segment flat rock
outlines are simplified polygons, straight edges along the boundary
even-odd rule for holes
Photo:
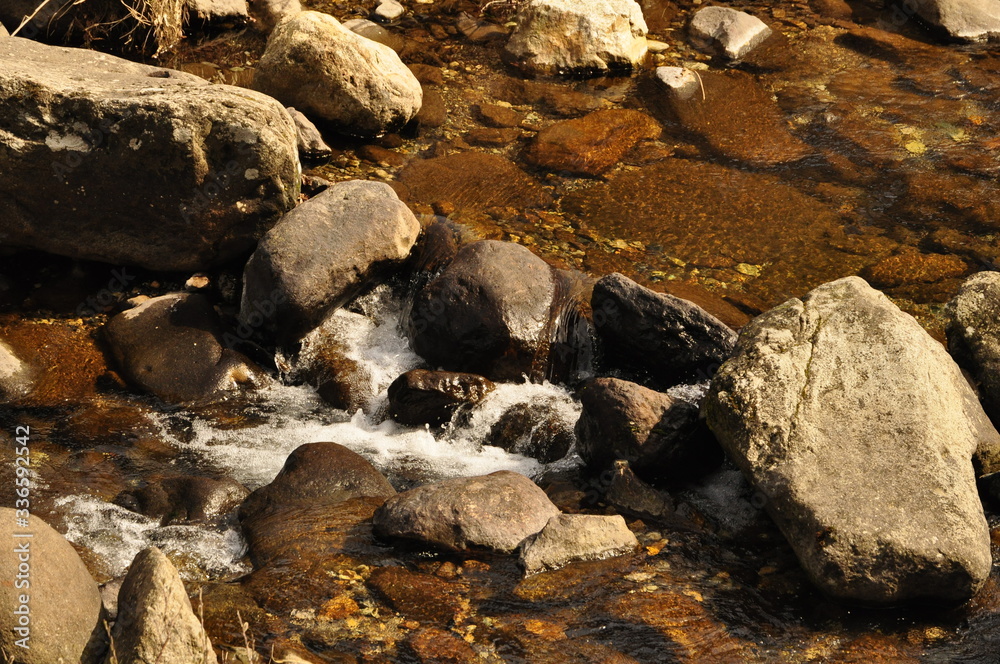
[[[966,601],[983,584],[991,568],[989,532],[977,492],[972,457],[979,445],[996,442],[998,436],[956,363],[918,324],[860,278],[850,277],[819,286],[801,300],[793,299],[755,319],[742,331],[734,356],[716,375],[703,408],[711,429],[757,491],[765,498],[767,510],[785,535],[813,583],[836,598],[874,604],[890,604],[909,600]]]
[[[408,323],[408,334],[415,351],[432,364],[449,370],[477,373],[493,380],[518,379],[524,374],[530,374],[537,354],[546,352],[547,340],[544,336],[549,320],[555,282],[550,266],[521,245],[485,239],[462,247],[452,262],[415,296]]]
[[[248,326],[278,331],[281,337],[300,336],[320,323],[330,311],[341,306],[387,269],[406,258],[419,233],[419,222],[388,185],[372,181],[353,180],[338,182],[289,213],[263,238],[245,267],[240,319]],[[251,317],[267,303],[273,303],[272,315],[264,317],[255,325]]]
[[[440,623],[446,625],[450,624],[462,610],[461,598],[453,591],[450,583],[432,575],[411,571],[399,566],[388,566],[375,569],[366,581],[368,586],[388,603],[393,610],[411,619]]]
[[[740,59],[768,38],[773,31],[759,19],[747,13],[725,7],[703,7],[697,11],[689,23],[688,30],[692,40],[698,47],[714,50],[732,60]]]
[[[300,110],[310,116],[326,120],[343,133],[353,135],[376,135],[399,128],[413,118],[421,108],[422,92],[419,82],[391,48],[357,35],[328,14],[305,10],[277,26],[270,36],[254,76],[254,88]]]
[[[980,399],[985,411],[995,426],[1000,425],[1000,316],[1000,273],[985,270],[968,278],[946,308],[948,349],[955,361],[970,374],[978,387]],[[1000,449],[996,445],[981,442],[976,457],[977,469],[981,475],[1000,471]]]
[[[401,17],[406,11],[404,6],[394,0],[384,0],[379,2],[374,11],[374,15],[379,20],[387,22],[393,21]]]
[[[647,375],[658,385],[667,386],[689,381],[706,381],[729,355],[736,340],[736,333],[716,318],[693,303],[671,295],[649,290],[617,272],[602,278],[595,284],[591,300],[595,329],[603,341],[607,360],[612,365]]]
[[[531,163],[550,170],[593,176],[599,175],[613,166],[640,140],[657,138],[661,132],[661,127],[654,119],[638,111],[623,109],[598,110],[581,118],[557,122],[539,132],[525,154],[525,158]]]
[[[574,514],[561,514],[552,517],[541,531],[527,538],[519,547],[519,561],[526,575],[557,569],[573,562],[604,559],[634,553],[640,544],[620,515],[607,516]]]
[[[0,536],[6,544],[0,553],[0,571],[6,580],[0,587],[0,648],[7,653],[16,653],[17,664],[51,664],[55,662],[92,662],[105,646],[106,636],[102,622],[102,602],[98,586],[74,548],[64,537],[42,520],[31,515],[24,527],[17,527],[15,509],[0,508]],[[29,578],[19,577],[18,565],[27,560],[30,567]],[[21,625],[18,618],[30,611],[28,629]],[[26,636],[29,648],[22,648],[15,643]]]
[[[593,378],[577,389],[583,410],[575,428],[578,452],[589,467],[598,472],[606,470],[617,460],[626,460],[637,474],[648,479],[691,479],[718,465],[722,460],[721,452],[699,418],[699,405],[650,390],[638,384],[614,378]]]
[[[919,16],[932,25],[941,28],[952,38],[968,42],[981,42],[1000,38],[1000,6],[989,0],[921,0],[912,4],[912,8]]]
[[[153,298],[112,318],[104,328],[104,334],[114,359],[123,377],[134,386],[167,402],[178,403],[212,400],[268,383],[266,375],[245,356],[225,345],[226,333],[209,299],[200,294],[176,293]]]
[[[388,387],[389,416],[401,424],[414,425],[429,424],[433,426],[445,425],[460,407],[476,405],[496,388],[493,382],[476,374],[415,369],[402,374]]]
[[[496,207],[532,208],[548,205],[551,201],[550,195],[534,180],[509,160],[498,155],[476,152],[465,152],[426,160],[416,160],[407,165],[399,174],[394,186],[403,200],[430,204],[445,202],[451,203],[457,210],[472,211],[483,211]]]
[[[520,7],[516,19],[517,25],[505,49],[507,55],[517,66],[535,74],[593,74],[614,70],[630,70],[641,62],[647,52],[646,39],[647,28],[640,5],[632,0],[593,0],[583,4],[570,0],[529,0]]]
[[[509,471],[499,471],[485,476],[447,480],[409,490],[387,500],[374,516],[375,533],[383,537],[409,539],[453,551],[464,551],[474,547],[509,553],[516,549],[524,538],[541,530],[550,517],[560,513],[541,489],[523,475]]]
[[[217,659],[208,636],[194,611],[176,568],[159,549],[152,547],[138,553],[129,568],[118,595],[118,616],[112,631],[112,637],[115,647],[114,655],[109,654],[105,664],[145,664],[153,661],[159,664],[215,664]]]
[[[510,128],[519,126],[525,119],[525,114],[517,111],[510,107],[494,104],[480,104],[475,107],[476,115],[486,126],[498,128]]]
[[[249,18],[247,0],[184,0],[189,22],[219,26],[233,26],[245,23]]]
[[[267,96],[227,85],[212,85],[195,75],[142,65],[92,51],[45,46],[19,37],[0,42],[0,154],[8,175],[0,184],[0,234],[6,234],[3,244],[121,265],[138,265],[155,270],[199,271],[244,254],[298,199],[300,175],[294,127],[283,107]],[[38,94],[23,94],[28,87]]]

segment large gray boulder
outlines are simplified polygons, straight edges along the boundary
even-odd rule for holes
[[[259,387],[269,382],[266,375],[242,354],[223,345],[225,334],[217,315],[209,300],[201,294],[177,293],[153,298],[112,318],[103,330],[114,359],[123,377],[132,385],[171,403],[193,402],[218,399],[245,389]]]
[[[971,276],[964,283],[946,308],[948,349],[954,359],[972,378],[978,387],[979,397],[985,411],[995,426],[1000,425],[1000,272],[984,271]],[[1000,446],[981,444],[976,456],[977,470],[984,475],[1000,471]]]
[[[193,609],[191,602],[175,567],[159,549],[152,547],[137,553],[118,593],[118,616],[112,631],[114,651],[108,655],[107,664],[216,664],[217,659],[208,636]]]
[[[588,466],[599,472],[608,469],[615,460],[627,460],[637,474],[648,479],[691,479],[718,465],[722,460],[722,452],[699,418],[699,408],[697,404],[668,396],[631,382],[612,378],[596,378],[586,382],[577,390],[583,410],[575,428],[578,452]]]
[[[516,18],[517,25],[506,47],[506,53],[516,65],[531,73],[549,75],[562,74],[599,73],[611,70],[628,70],[638,65],[647,53],[647,28],[640,5],[633,0],[593,0],[583,3],[573,0],[529,0],[521,5]]]
[[[499,471],[485,476],[452,479],[418,487],[396,495],[385,502],[374,515],[373,522],[376,534],[385,537],[415,540],[447,550],[458,551],[481,548],[508,553],[514,551],[525,538],[541,530],[552,516],[559,514],[559,510],[530,479],[512,471]]]
[[[311,116],[327,120],[343,133],[353,135],[377,135],[404,125],[418,113],[422,102],[422,89],[416,78],[391,48],[357,35],[328,14],[305,10],[280,23],[273,31],[255,73],[254,84],[255,88]]]
[[[740,59],[768,38],[772,33],[771,29],[761,20],[747,13],[726,7],[711,6],[700,9],[693,17],[688,27],[691,38],[695,45],[706,50],[715,51],[732,60]]]
[[[686,382],[700,382],[708,380],[729,355],[736,340],[736,333],[709,313],[689,301],[645,288],[621,274],[613,273],[598,280],[594,287],[591,301],[595,328],[603,343],[605,361],[616,369],[623,369],[648,379],[659,387],[667,387]]]
[[[547,264],[524,247],[513,243],[485,240],[463,246],[447,268],[417,294],[411,312],[408,330],[413,349],[432,364],[448,370],[478,373],[494,380],[517,379],[531,371],[533,362],[545,339],[555,285],[552,270]]]
[[[0,158],[5,176],[0,182],[0,232],[4,245],[26,247],[77,258],[136,265],[157,270],[201,270],[249,252],[259,237],[298,200],[300,176],[294,125],[281,105],[269,97],[236,87],[210,84],[202,78],[180,72],[142,65],[92,51],[47,46],[21,38],[0,40]]]
[[[922,19],[946,32],[952,38],[968,42],[977,42],[1000,39],[1000,4],[993,0],[916,0],[902,5],[916,12]]]
[[[647,29],[640,6],[633,0],[597,0],[586,3],[579,3],[572,0],[530,0],[522,5],[517,15],[517,25],[506,47],[506,53],[516,65],[531,73],[550,75],[560,74],[599,73],[611,70],[628,70],[638,65],[647,53],[646,33]]]
[[[711,429],[757,491],[765,497],[767,509],[792,546],[809,576],[825,593],[848,600],[885,604],[917,599],[965,601],[983,584],[991,568],[990,535],[977,492],[971,457],[980,443],[995,442],[998,436],[957,365],[920,325],[860,278],[850,277],[820,286],[801,300],[795,298],[755,319],[742,332],[733,358],[715,375],[704,408]]]
[[[525,539],[519,547],[519,560],[526,575],[557,569],[573,562],[604,559],[634,553],[639,547],[638,540],[627,526],[623,517],[619,515],[608,516],[575,514],[561,514],[551,517],[541,531]]]
[[[102,603],[99,588],[74,548],[64,537],[39,518],[30,515],[25,526],[18,525],[18,515],[13,508],[0,508],[0,536],[5,544],[0,549],[0,572],[5,580],[0,586],[0,649],[20,664],[51,664],[55,662],[93,662],[103,649],[106,642],[102,620]]]
[[[328,312],[344,304],[384,271],[407,257],[419,233],[419,222],[388,185],[381,182],[353,180],[335,184],[286,215],[263,239],[245,267],[240,318],[246,326],[271,330],[280,329],[282,336],[299,336],[320,324]],[[276,315],[265,316],[260,306],[270,310],[268,303],[275,303]]]

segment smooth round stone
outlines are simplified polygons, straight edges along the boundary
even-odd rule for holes
[[[675,97],[681,99],[687,99],[693,96],[700,88],[698,76],[694,71],[682,67],[662,66],[656,68],[655,73],[657,80]]]
[[[386,0],[378,5],[374,12],[377,17],[387,21],[391,21],[399,18],[405,13],[405,9],[400,3],[395,0]]]

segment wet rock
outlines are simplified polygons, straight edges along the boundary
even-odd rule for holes
[[[7,344],[0,340],[0,402],[9,403],[27,395],[35,387],[34,370],[23,362]]]
[[[98,586],[73,547],[64,537],[42,520],[32,515],[25,527],[17,526],[15,509],[0,508],[0,535],[6,543],[0,554],[0,571],[7,581],[0,585],[0,647],[5,653],[16,654],[16,662],[26,664],[50,664],[54,662],[93,662],[103,649],[106,639],[101,621],[102,603]],[[18,566],[26,560],[30,568],[29,577],[19,576]],[[27,627],[19,618],[28,615]],[[16,642],[25,638],[20,647]],[[18,583],[19,579],[31,584]],[[30,537],[17,537],[28,533]]]
[[[300,177],[293,125],[283,107],[264,95],[225,85],[213,85],[191,74],[142,65],[87,50],[51,47],[15,37],[0,44],[0,151],[4,151],[7,176],[0,184],[0,230],[5,246],[33,248],[66,256],[155,269],[194,271],[243,255],[274,222],[297,201]],[[23,94],[28,87],[38,94]]]
[[[591,301],[594,314],[594,327],[602,339],[606,359],[611,365],[626,367],[648,375],[658,384],[666,386],[680,383],[690,379],[694,382],[706,380],[729,355],[736,340],[735,332],[701,308],[686,300],[645,288],[620,274],[614,273],[602,278],[595,284]]]
[[[675,504],[668,493],[659,491],[637,477],[626,460],[616,460],[610,472],[610,477],[604,497],[605,502],[625,512],[643,517],[661,520],[673,516]]]
[[[638,475],[647,478],[692,478],[717,465],[722,459],[721,452],[699,419],[699,409],[696,404],[671,397],[630,382],[612,378],[595,378],[586,382],[578,391],[582,406],[582,413],[575,430],[578,451],[588,466],[598,471],[609,468],[616,459],[626,459]]]
[[[422,96],[420,84],[392,49],[356,35],[327,13],[305,11],[280,24],[271,35],[254,77],[254,88],[274,97],[286,105],[292,105],[308,115],[329,121],[337,130],[349,135],[376,135],[402,126],[415,116],[420,109]]]
[[[966,262],[957,256],[951,255],[922,253],[918,251],[909,251],[886,257],[877,263],[865,268],[860,274],[876,288],[891,288],[914,283],[932,283],[965,275],[969,271]]]
[[[175,567],[159,549],[153,547],[141,551],[134,559],[120,589],[118,602],[119,614],[111,635],[115,648],[114,655],[109,654],[106,664],[144,664],[151,661],[160,664],[215,664],[217,660],[209,638],[194,611],[183,584]]]
[[[216,479],[204,477],[178,476],[146,483],[144,487],[119,494],[114,503],[150,517],[160,519],[162,525],[204,522],[228,513],[238,507],[250,493],[244,486],[232,479]]]
[[[512,162],[500,156],[481,152],[465,152],[426,160],[416,160],[407,165],[400,173],[394,186],[403,200],[431,204],[449,202],[458,210],[481,211],[496,207],[532,208],[545,206],[551,202],[551,198],[536,181],[527,175]]]
[[[907,11],[915,11],[919,16],[932,25],[942,29],[952,38],[968,42],[981,42],[1000,38],[1000,11],[994,3],[987,0],[922,0],[905,6]]]
[[[524,538],[541,530],[550,517],[559,512],[541,489],[524,476],[510,471],[499,471],[485,476],[447,480],[409,490],[389,499],[376,513],[373,521],[375,532],[382,537],[409,539],[453,551],[463,551],[472,548],[483,548],[501,552],[512,552]]]
[[[749,14],[726,7],[705,7],[696,12],[690,22],[688,28],[692,41],[697,47],[718,52],[731,60],[739,60],[771,35],[771,29],[759,19]]]
[[[706,71],[698,75],[705,94],[694,93],[686,98],[669,91],[665,96],[669,111],[686,130],[700,137],[715,151],[727,158],[759,167],[766,167],[795,162],[812,155],[815,150],[794,136],[789,130],[784,114],[772,97],[772,93],[764,88],[750,75],[740,72],[719,73]]]
[[[297,448],[290,454],[281,470],[272,482],[254,491],[242,504],[239,511],[239,518],[245,527],[268,512],[280,507],[286,507],[299,503],[307,503],[311,505],[334,505],[353,498],[366,497],[385,498],[395,495],[395,491],[382,474],[365,458],[343,446],[332,442],[308,443]]]
[[[968,278],[946,308],[948,348],[955,361],[972,376],[979,390],[979,397],[986,413],[996,427],[1000,422],[1000,329],[998,313],[1000,306],[1000,273],[985,270]],[[976,458],[979,474],[1000,472],[1000,448],[981,442]]]
[[[189,22],[196,24],[214,26],[234,26],[241,25],[249,19],[248,9],[246,0],[184,0]]]
[[[368,586],[386,601],[393,610],[411,619],[441,623],[446,625],[452,622],[461,611],[461,600],[451,590],[451,584],[431,575],[411,571],[399,566],[379,567],[373,571],[367,580]]]
[[[434,90],[424,90],[423,95],[423,103],[420,110],[414,120],[422,127],[429,128],[439,127],[445,124],[448,112],[443,98],[440,93]]]
[[[667,90],[671,97],[681,100],[689,99],[701,91],[702,87],[699,76],[695,71],[681,67],[672,67],[662,66],[655,69],[656,80]]]
[[[754,487],[766,498],[766,506],[814,583],[834,597],[869,603],[895,603],[910,600],[965,601],[980,587],[991,569],[989,534],[976,489],[971,457],[981,443],[996,443],[998,436],[957,365],[916,321],[859,278],[849,277],[824,285],[755,319],[742,333],[733,358],[717,373],[704,406],[711,429]]]
[[[414,425],[429,424],[433,426],[440,426],[447,423],[458,408],[465,405],[471,406],[483,400],[495,387],[493,382],[479,375],[467,373],[420,370],[410,370],[400,376],[388,387],[389,416],[401,424]]]
[[[478,664],[481,660],[477,652],[467,643],[450,632],[435,627],[427,627],[413,632],[407,639],[407,644],[421,664]]]
[[[615,165],[639,140],[657,138],[661,132],[661,126],[650,117],[638,111],[622,109],[596,111],[582,118],[557,122],[538,133],[524,156],[529,162],[541,167],[556,171],[564,171],[574,174],[597,176]]]
[[[415,351],[434,365],[453,371],[466,371],[481,374],[495,380],[519,379],[524,374],[531,372],[534,359],[543,345],[555,286],[551,268],[527,249],[517,244],[488,240],[465,245],[448,267],[416,295],[409,320],[408,334]]]
[[[287,107],[287,111],[292,117],[297,133],[297,145],[300,156],[303,160],[317,161],[328,159],[332,154],[331,148],[326,144],[316,126],[303,114],[292,107]]]
[[[226,334],[211,303],[203,294],[178,293],[153,298],[112,318],[104,328],[104,334],[114,359],[124,378],[137,388],[155,395],[165,401],[173,403],[213,400],[243,389],[259,387],[267,382],[267,376],[245,356],[225,346]]]
[[[278,24],[287,19],[295,16],[302,12],[301,0],[248,0],[248,8],[251,16],[259,29],[266,34],[270,33]]]
[[[479,104],[475,109],[477,116],[486,126],[498,128],[511,128],[519,126],[524,121],[525,115],[507,106],[503,106],[495,104]]]
[[[513,144],[520,138],[521,134],[520,130],[513,128],[473,128],[468,133],[465,138],[470,145],[491,147],[504,147]]]
[[[519,561],[526,575],[557,569],[573,562],[604,559],[634,553],[640,544],[620,515],[606,516],[574,514],[561,514],[552,517],[541,531],[525,539],[519,547]]]
[[[341,306],[389,268],[406,258],[419,232],[419,222],[386,184],[372,181],[351,180],[337,183],[289,213],[263,238],[245,268],[240,317],[246,326],[279,331],[281,336],[289,338],[300,335],[319,324],[330,311]],[[270,315],[261,314],[253,321],[254,313],[269,303]]]
[[[365,410],[378,392],[373,376],[355,356],[346,340],[364,316],[344,310],[337,310],[331,314],[317,327],[300,340],[300,349],[288,378],[293,382],[303,382],[311,385],[324,400],[333,407],[353,413],[360,409]]]
[[[537,105],[557,115],[571,117],[603,108],[607,106],[606,102],[596,95],[567,88],[566,86],[536,81],[503,77],[493,83],[491,92],[495,96],[514,104],[524,104]]]
[[[438,86],[443,85],[444,80],[441,68],[432,65],[412,63],[407,65],[421,85],[431,85]]]
[[[358,156],[373,163],[387,167],[395,167],[402,166],[406,159],[398,153],[380,146],[370,144],[362,146],[357,149]]]
[[[484,20],[477,20],[463,12],[457,19],[455,24],[458,31],[466,38],[473,42],[480,43],[503,39],[508,36],[508,31],[503,27]]]
[[[506,53],[516,65],[534,74],[547,74],[599,73],[615,69],[628,70],[639,64],[647,53],[646,38],[647,27],[640,6],[632,0],[596,0],[583,4],[567,0],[529,0],[520,7],[516,19],[517,25],[506,47]]]
[[[486,444],[502,448],[507,451],[536,459],[543,463],[550,463],[563,458],[568,454],[575,440],[574,432],[553,406],[543,403],[519,404],[508,409],[501,416],[491,427]]]

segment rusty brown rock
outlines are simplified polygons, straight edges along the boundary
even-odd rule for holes
[[[969,269],[965,261],[956,255],[928,254],[913,250],[890,256],[863,270],[860,274],[877,288],[891,288],[916,283],[932,283],[965,275]]]
[[[638,111],[622,109],[596,111],[578,119],[561,121],[540,131],[524,156],[535,165],[552,170],[592,176],[600,175],[619,161],[639,140],[657,138],[661,132],[660,126],[654,119]]]
[[[380,567],[372,572],[367,581],[369,587],[384,599],[397,612],[413,619],[447,624],[454,620],[462,609],[460,600],[455,594],[452,588],[453,584],[434,576],[417,572],[413,572],[398,566]]]

